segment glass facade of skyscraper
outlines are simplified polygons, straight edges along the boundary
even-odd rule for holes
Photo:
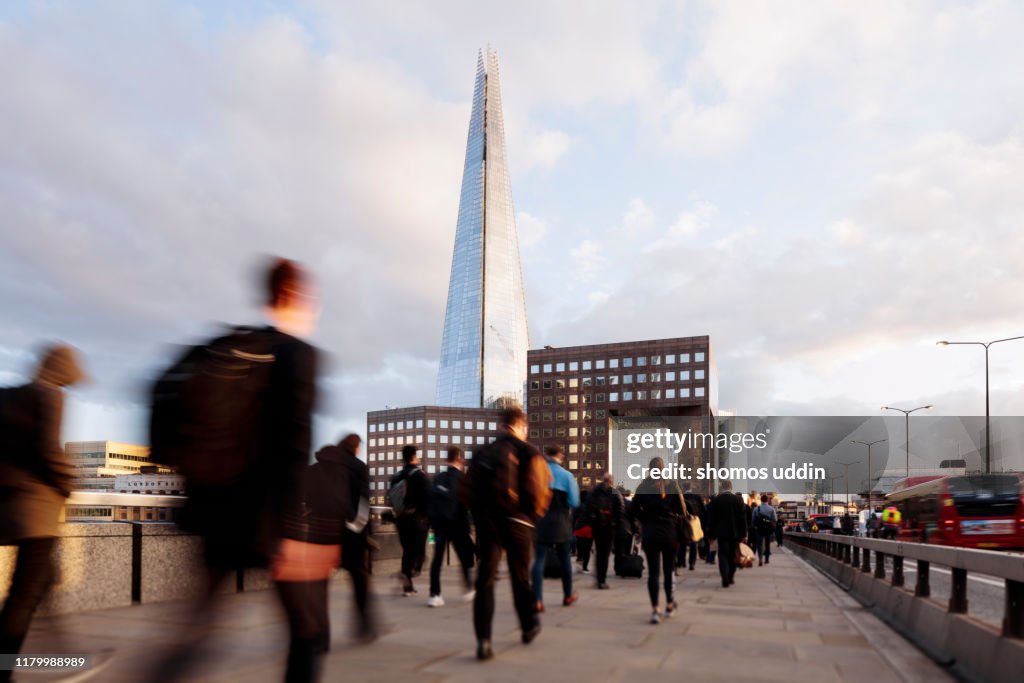
[[[526,378],[527,351],[529,347],[527,318],[517,234],[507,160],[498,70],[497,55],[489,50],[478,61],[445,318],[435,402],[441,406],[491,407],[504,398],[522,402]]]

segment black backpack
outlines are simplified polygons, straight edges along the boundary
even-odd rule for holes
[[[0,388],[0,461],[26,466],[31,459],[33,447],[38,441],[39,426],[36,422],[34,407],[29,386],[24,386]]]
[[[770,519],[772,518],[760,514],[760,507],[754,509],[754,525],[759,534],[769,536],[773,534],[775,529],[775,523]]]
[[[432,481],[429,496],[428,508],[430,519],[449,522],[453,521],[458,517],[459,503],[456,488],[455,478],[451,472],[446,471],[436,475]]]
[[[604,527],[608,527],[612,525],[614,521],[614,494],[604,487],[596,487],[590,495],[588,502],[590,506],[590,521],[592,526]]]
[[[189,487],[217,487],[237,484],[250,470],[254,461],[265,446],[262,436],[268,390],[274,361],[273,348],[265,330],[238,326],[229,334],[191,349],[159,378],[153,388],[150,427],[151,454],[154,462],[176,466],[185,476]]]

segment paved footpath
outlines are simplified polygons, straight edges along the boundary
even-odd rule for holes
[[[550,606],[542,617],[543,631],[534,644],[522,646],[515,623],[507,579],[499,581],[494,636],[495,660],[476,662],[470,606],[451,595],[445,608],[426,607],[426,576],[419,579],[420,597],[406,599],[397,594],[397,580],[378,571],[376,588],[385,634],[371,645],[361,646],[348,641],[350,598],[344,577],[332,586],[333,645],[326,662],[324,681],[513,681],[523,683],[595,681],[599,682],[704,681],[869,681],[873,683],[952,680],[943,671],[811,567],[784,549],[776,552],[770,565],[739,571],[735,585],[722,590],[716,568],[699,560],[695,571],[682,571],[675,591],[680,613],[658,625],[650,625],[646,580],[610,578],[612,590],[596,591],[592,576],[575,575],[580,601],[572,607],[562,607],[560,581],[548,579],[544,588]],[[157,653],[186,622],[183,602],[117,608],[37,621],[25,651],[44,652],[94,651],[114,647],[113,657],[87,680],[137,683]],[[272,591],[226,596],[217,608],[218,625],[206,643],[209,654],[189,680],[245,682],[281,681],[287,644],[285,623]],[[448,573],[446,586],[459,586],[453,573]],[[25,675],[19,681],[51,679]]]

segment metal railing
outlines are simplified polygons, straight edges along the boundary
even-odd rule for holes
[[[1005,600],[1002,634],[1011,638],[1024,639],[1024,555],[994,551],[969,549],[838,535],[793,532],[786,535],[787,539],[828,556],[841,563],[855,567],[864,573],[872,573],[877,580],[889,580],[892,586],[905,587],[904,560],[916,562],[916,581],[913,591],[915,598],[930,598],[930,569],[933,564],[951,569],[952,579],[947,611],[951,614],[968,614],[967,586],[969,573],[978,573],[1005,580]],[[886,558],[890,559],[892,566],[891,576],[887,577]],[[872,553],[874,562],[872,571]]]

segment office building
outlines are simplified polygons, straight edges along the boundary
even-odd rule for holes
[[[529,344],[525,298],[506,150],[497,55],[489,49],[478,60],[447,301],[435,398],[436,405],[488,409],[509,400],[522,404]]]
[[[529,351],[527,402],[530,441],[539,447],[558,445],[566,452],[567,468],[575,474],[583,487],[590,486],[606,471],[612,470],[619,482],[624,480],[624,474],[617,472],[613,462],[611,433],[617,417],[682,417],[709,418],[717,415],[717,372],[708,335],[667,339],[556,348],[551,346]]]
[[[433,406],[419,406],[372,411],[367,414],[367,436],[365,451],[371,479],[371,505],[387,505],[386,497],[390,478],[403,467],[402,448],[407,445],[415,445],[420,449],[421,467],[430,476],[444,470],[449,446],[458,446],[463,449],[468,460],[472,458],[473,453],[495,439],[501,412],[497,409],[464,408]]]

